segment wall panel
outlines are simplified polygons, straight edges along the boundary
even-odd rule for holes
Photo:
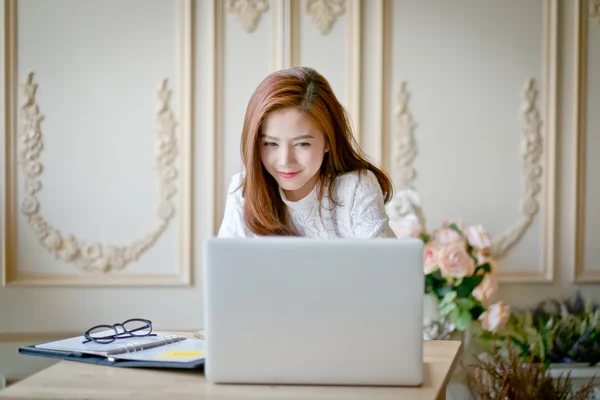
[[[422,196],[429,229],[437,228],[446,219],[459,218],[470,224],[482,224],[495,238],[495,252],[499,261],[498,272],[502,280],[516,282],[549,281],[553,280],[555,191],[557,1],[504,2],[484,1],[480,2],[464,1],[444,2],[435,0],[419,2],[397,0],[392,2],[391,55],[387,97],[384,101],[388,111],[385,115],[391,146],[387,147],[388,166],[399,189],[414,188]]]
[[[600,7],[594,5],[594,1],[582,0],[577,2],[577,8],[575,25],[577,30],[576,40],[577,58],[576,78],[574,83],[576,100],[574,109],[576,126],[574,130],[575,148],[574,160],[576,164],[574,182],[576,187],[574,204],[575,240],[574,280],[583,283],[600,283],[600,247],[596,245],[596,240],[600,235],[600,209],[597,205],[600,199],[600,181],[594,172],[600,170],[600,158],[596,156],[600,150],[600,116],[596,110],[600,110],[600,80],[595,72],[600,70]]]

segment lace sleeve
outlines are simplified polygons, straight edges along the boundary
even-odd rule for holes
[[[218,233],[218,237],[249,237],[253,235],[251,233],[247,228],[244,222],[243,215],[243,198],[241,192],[241,188],[238,189],[241,183],[241,176],[238,174],[232,178],[231,182],[228,189],[223,219]]]
[[[382,190],[376,177],[372,172],[368,171],[360,176],[360,180],[356,183],[351,213],[351,224],[354,237],[367,238],[379,238],[396,237],[389,225],[389,218],[385,209],[384,199]]]

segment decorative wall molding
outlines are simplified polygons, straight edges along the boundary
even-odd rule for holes
[[[408,107],[409,98],[409,94],[406,89],[406,83],[404,80],[400,85],[397,97],[397,103],[394,115],[395,115],[396,132],[393,138],[393,153],[394,169],[398,176],[396,184],[399,190],[414,189],[414,180],[416,176],[416,172],[413,163],[417,153],[416,143],[414,135],[414,129],[416,125],[412,115]]]
[[[590,18],[594,19],[599,25],[600,23],[600,0],[588,0],[589,2],[589,8]]]
[[[505,270],[499,270],[498,275],[499,281],[515,283],[552,282],[554,278],[555,240],[555,220],[556,204],[555,200],[556,174],[556,129],[558,16],[558,0],[544,0],[543,6],[544,41],[542,51],[542,64],[543,100],[544,124],[535,103],[537,92],[534,79],[528,80],[524,90],[523,120],[524,124],[521,134],[520,153],[523,165],[524,193],[521,200],[519,221],[511,228],[494,239],[494,257],[501,258],[519,241],[536,216],[543,209],[540,222],[540,261],[535,265],[517,265]],[[377,141],[382,153],[376,158],[384,167],[388,165],[386,158],[388,153],[386,126],[390,117],[387,111],[389,102],[386,90],[390,63],[390,48],[385,36],[393,22],[389,20],[391,13],[389,1],[380,0],[377,8],[381,29],[378,35],[380,42],[378,68],[382,72],[377,78],[378,89],[384,102],[376,108],[381,115],[382,123],[381,138]],[[396,123],[396,131],[389,136],[393,142],[394,159],[389,167],[400,172],[402,168],[401,164],[410,164],[411,152],[417,148],[410,145],[408,123],[403,128],[398,119],[398,115],[403,113],[402,108],[406,90],[401,88],[395,115]],[[409,188],[414,178],[409,166],[407,175],[402,177],[398,183]],[[407,108],[404,115],[406,122],[410,121]],[[539,198],[543,196],[544,206],[540,207]],[[405,141],[399,146],[401,136]]]
[[[391,73],[391,43],[392,13],[391,0],[372,0],[376,18],[375,24],[376,28],[375,34],[376,38],[376,44],[375,51],[376,55],[372,61],[374,66],[373,84],[377,95],[373,102],[373,109],[376,116],[375,121],[372,127],[374,132],[379,132],[379,135],[371,135],[371,144],[372,152],[371,156],[375,164],[386,170],[394,168],[390,162],[388,151],[393,134],[389,130],[390,105],[389,96]]]
[[[534,78],[528,80],[524,90],[524,100],[521,108],[524,125],[521,135],[519,152],[521,156],[524,185],[524,196],[521,201],[521,216],[519,221],[516,225],[499,236],[493,239],[492,254],[497,259],[502,258],[511,247],[518,242],[531,224],[539,209],[537,197],[541,189],[540,179],[542,175],[542,166],[540,160],[543,152],[542,137],[540,132],[542,123],[535,105],[537,94],[534,83]]]
[[[62,233],[59,229],[52,226],[41,214],[42,206],[36,196],[43,186],[40,179],[43,169],[43,165],[40,160],[43,147],[43,137],[41,124],[45,117],[40,112],[35,96],[38,86],[34,81],[34,73],[29,73],[26,83],[22,85],[25,101],[20,113],[22,126],[19,136],[21,140],[21,149],[19,153],[19,163],[22,169],[24,186],[26,196],[21,204],[21,211],[43,247],[57,259],[78,265],[85,271],[100,271],[109,272],[123,269],[130,263],[135,261],[157,241],[174,215],[175,207],[171,199],[176,193],[175,180],[177,172],[173,164],[176,158],[177,148],[175,129],[176,123],[169,105],[171,94],[164,79],[158,93],[158,106],[156,112],[157,130],[155,150],[155,159],[159,182],[159,199],[157,210],[158,224],[154,229],[128,245],[110,245],[98,243],[88,243],[74,235]]]
[[[362,69],[361,62],[363,50],[362,39],[362,0],[348,0],[347,9],[347,27],[346,48],[348,53],[347,60],[347,92],[346,107],[350,116],[356,142],[360,145],[362,145],[363,136],[361,127],[362,123],[361,106],[361,101],[363,97],[361,88],[362,84]]]
[[[521,201],[521,218],[515,226],[493,240],[492,253],[494,257],[498,259],[502,258],[511,247],[518,242],[531,224],[539,210],[539,205],[537,197],[541,190],[542,165],[540,161],[543,151],[541,128],[541,119],[535,105],[537,94],[534,84],[534,79],[529,79],[524,89],[524,101],[521,108],[523,114],[524,126],[521,134],[520,147],[524,185],[524,196]],[[393,153],[394,169],[398,176],[396,184],[399,190],[414,189],[414,181],[416,174],[413,164],[417,151],[414,129],[416,125],[408,107],[409,95],[406,89],[406,84],[404,80],[399,87],[395,112],[395,122],[396,130],[393,140]]]
[[[227,11],[235,13],[236,17],[246,32],[251,33],[255,30],[261,17],[262,13],[266,12],[269,8],[269,0],[227,0],[226,7]]]
[[[345,12],[346,6],[346,0],[306,0],[305,7],[305,12],[310,16],[313,25],[321,34],[326,35],[330,32],[337,18]]]
[[[212,24],[210,31],[211,37],[211,48],[208,56],[212,58],[208,74],[209,89],[207,94],[208,120],[207,132],[213,132],[213,135],[207,135],[208,140],[207,145],[212,151],[207,154],[208,164],[214,168],[210,176],[210,186],[213,190],[212,203],[209,208],[212,213],[211,229],[212,235],[217,235],[224,214],[225,202],[223,182],[223,146],[224,138],[223,115],[224,65],[224,43],[223,36],[224,21],[223,9],[220,4],[220,0],[210,0],[213,13]]]
[[[4,41],[6,45],[4,63],[4,126],[6,134],[1,137],[5,144],[1,167],[5,169],[6,191],[0,193],[4,206],[0,211],[0,217],[4,223],[0,236],[6,250],[0,263],[0,282],[1,286],[122,287],[141,287],[189,286],[192,282],[194,221],[193,214],[194,195],[192,129],[194,103],[192,93],[194,86],[192,75],[194,41],[192,26],[195,13],[193,0],[178,0],[174,5],[177,15],[177,28],[176,65],[177,87],[180,121],[176,126],[169,114],[170,91],[165,80],[159,91],[157,121],[158,131],[156,165],[163,188],[157,209],[158,221],[156,228],[127,246],[112,246],[84,243],[73,235],[63,234],[41,217],[41,207],[35,194],[43,188],[39,177],[43,170],[39,157],[42,150],[41,130],[32,130],[28,133],[21,132],[17,126],[21,121],[35,127],[42,121],[35,99],[36,85],[31,74],[28,78],[20,78],[17,70],[18,54],[16,33],[17,13],[17,0],[5,0],[5,12]],[[178,248],[170,270],[144,272],[125,267],[154,243],[157,231],[165,229],[168,221],[172,218],[175,207],[172,201],[174,196],[173,173],[178,177],[177,236]],[[40,266],[19,264],[19,238],[18,233],[20,214],[24,214],[44,248],[60,261],[68,260],[81,268],[73,268],[73,272],[60,273],[48,270],[28,272]],[[179,172],[171,168],[169,144],[173,131],[180,146],[172,145],[180,155],[177,162]],[[25,191],[17,190],[17,173],[21,166],[27,175]],[[26,90],[22,107],[17,107],[17,93],[21,91],[19,81],[27,82],[22,88]],[[198,230],[210,229],[212,218],[206,217],[197,222]],[[203,209],[201,215],[211,215]],[[24,199],[18,193],[24,193]]]
[[[525,224],[533,210],[539,208],[540,219],[539,230],[540,239],[539,260],[535,265],[513,265],[511,269],[499,268],[498,275],[500,282],[515,283],[553,282],[555,266],[556,220],[556,197],[557,145],[557,102],[558,34],[558,0],[546,0],[542,2],[544,31],[542,53],[542,72],[540,81],[543,87],[540,91],[544,96],[539,107],[543,112],[540,134],[542,138],[540,145],[543,150],[539,162],[535,161],[537,141],[535,132],[528,130],[535,125],[536,114],[531,112],[524,114],[525,124],[521,144],[528,147],[521,147],[521,153],[525,183],[525,192],[521,208],[521,220],[512,229],[497,237],[494,241],[496,251],[500,256],[509,251],[510,247],[520,239],[519,232],[526,230]],[[532,195],[538,184],[542,186],[539,198],[543,200],[543,207],[539,207],[537,195]],[[529,82],[526,91],[531,92],[533,82]],[[531,102],[526,95],[525,104],[531,107]],[[536,178],[530,174],[541,173],[543,169],[543,175]],[[523,136],[528,134],[529,140]]]
[[[291,38],[292,14],[291,7],[285,7],[285,0],[273,0],[270,6],[272,18],[271,26],[272,44],[271,53],[272,57],[271,64],[271,71],[276,71],[282,69],[291,67]]]
[[[361,89],[362,73],[362,13],[361,9],[363,0],[307,0],[304,4],[306,13],[311,17],[311,22],[323,34],[328,34],[339,15],[346,13],[346,43],[344,47],[347,55],[346,82],[347,92],[345,98],[345,106],[351,120],[355,141],[362,146],[361,127],[361,109],[362,93]],[[283,42],[289,51],[285,52],[286,56],[284,65],[295,66],[304,65],[304,61],[300,59],[301,30],[305,29],[302,25],[300,1],[292,1],[284,20],[290,27]]]
[[[570,181],[574,182],[573,192],[572,211],[574,238],[573,244],[574,252],[572,272],[572,281],[576,283],[600,283],[600,269],[590,270],[586,268],[584,256],[585,252],[586,236],[585,232],[586,216],[586,159],[587,155],[586,148],[587,129],[588,97],[587,91],[588,83],[588,20],[586,15],[585,0],[576,0],[575,24],[576,30],[575,40],[576,58],[576,68],[574,68],[574,105],[573,110],[574,118],[574,141],[572,158],[575,164],[573,169],[574,175]],[[593,16],[593,10],[597,11],[600,18],[600,1],[588,0],[590,4],[590,15]],[[594,3],[597,7],[593,9]]]

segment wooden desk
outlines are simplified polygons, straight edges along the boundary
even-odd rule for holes
[[[365,399],[374,400],[393,399],[428,400],[445,399],[446,385],[459,356],[462,345],[457,341],[425,341],[424,346],[424,384],[419,388],[399,387],[368,387],[318,386],[226,385],[206,382],[202,371],[194,371],[167,369],[143,369],[100,366],[70,361],[62,361],[0,391],[0,399],[128,399],[171,399],[189,398],[211,400],[246,399],[259,400],[280,399],[291,400],[332,399],[351,400]]]

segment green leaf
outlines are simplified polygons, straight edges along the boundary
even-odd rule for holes
[[[448,226],[448,228],[449,228],[455,231],[461,235],[462,237],[463,233],[462,232],[456,224],[457,223],[453,223]]]
[[[473,319],[476,320],[477,320],[484,311],[483,307],[478,305],[470,309]]]
[[[439,310],[440,315],[445,316],[443,315],[447,315],[450,313],[456,311],[454,310],[458,310],[457,304],[453,302],[442,305],[440,305]]]
[[[474,299],[470,298],[458,298],[456,302],[460,308],[465,310],[469,310],[469,311],[477,305],[477,303]]]
[[[484,263],[476,268],[475,271],[474,275],[476,275],[478,272],[479,271],[483,269],[486,273],[491,273],[491,267],[490,263]]]
[[[425,233],[421,233],[420,235],[420,239],[426,244],[430,241],[430,235],[429,235]]]
[[[454,286],[456,287],[461,285],[464,279],[465,278],[460,277],[462,278],[459,278],[455,281]]]
[[[456,298],[457,294],[455,291],[448,291],[444,296],[440,304],[441,305],[443,305],[447,303],[454,302],[452,301]]]
[[[513,337],[510,337],[511,341],[519,347],[521,351],[521,355],[529,355],[529,345],[526,343],[524,343]]]
[[[481,333],[479,333],[478,337],[483,340],[501,340],[502,338],[503,337],[492,332],[483,330]]]
[[[470,296],[474,288],[480,284],[484,277],[483,275],[478,275],[474,276],[465,277],[461,285],[456,288],[458,297],[462,297],[464,298]]]
[[[441,272],[439,269],[428,275],[432,277],[432,279],[439,281],[445,281],[441,274]]]
[[[434,282],[433,277],[429,276],[431,275],[426,275],[425,278],[425,293],[430,293],[434,291]]]
[[[458,306],[451,311],[449,316],[453,323],[454,322],[456,324],[455,320],[459,317],[460,311],[458,308]]]
[[[436,292],[440,298],[444,298],[445,297],[447,293],[451,292],[453,289],[453,287],[449,286],[444,286],[436,288]]]
[[[454,322],[456,326],[456,328],[460,331],[464,331],[471,324],[472,320],[471,313],[467,310],[459,310],[459,312]]]

